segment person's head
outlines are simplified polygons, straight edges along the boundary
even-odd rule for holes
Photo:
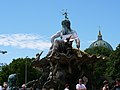
[[[82,85],[83,81],[80,77],[79,82],[80,85],[81,83]]]
[[[116,85],[120,86],[120,78],[116,78]]]
[[[69,88],[69,84],[65,84],[65,88]]]
[[[25,90],[26,86],[25,83],[24,85],[23,83],[22,88],[24,88]]]
[[[72,31],[70,27],[70,21],[68,20],[63,20],[62,23],[62,34],[65,35],[71,32]]]
[[[68,27],[66,28],[70,29],[70,26],[71,24],[69,20],[63,20],[61,24],[62,24],[63,27]]]
[[[102,82],[104,83],[103,84],[104,86],[108,86],[108,81],[106,80]]]
[[[4,88],[7,88],[8,86],[7,82],[4,82],[3,85]]]

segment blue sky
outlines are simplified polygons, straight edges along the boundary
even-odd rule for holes
[[[13,59],[20,58],[24,58],[27,56],[31,58],[31,57],[35,57],[35,54],[40,52],[44,50],[42,57],[44,57],[48,52],[49,48],[51,44],[50,41],[50,37],[58,31],[61,30],[61,22],[64,18],[65,17],[61,13],[63,9],[67,9],[68,13],[68,16],[71,22],[71,28],[77,32],[81,42],[81,50],[88,48],[93,41],[97,40],[98,30],[99,32],[99,26],[101,27],[100,29],[104,40],[111,44],[114,50],[116,47],[120,42],[119,35],[120,37],[120,0],[68,0],[0,0],[0,50],[5,50],[9,53],[5,54],[1,54],[0,52],[0,63],[5,63],[9,64]]]

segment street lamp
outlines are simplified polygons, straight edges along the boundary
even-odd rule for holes
[[[0,63],[0,71],[2,71],[3,63]]]
[[[4,63],[0,63],[0,71],[2,71],[2,66],[3,68]],[[0,49],[0,53],[4,54],[8,52],[6,51],[1,51]]]
[[[28,56],[26,56],[25,67],[25,86],[27,82],[27,60]]]

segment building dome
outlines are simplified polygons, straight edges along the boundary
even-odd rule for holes
[[[112,51],[113,49],[111,45],[107,42],[102,39],[102,36],[100,31],[99,29],[98,40],[92,43],[89,48],[97,47],[101,46],[109,49]]]

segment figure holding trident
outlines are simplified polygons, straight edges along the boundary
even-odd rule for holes
[[[76,45],[76,46],[79,50],[80,46],[80,39],[79,39],[77,34],[76,31],[72,30],[70,26],[71,24],[67,16],[69,15],[67,14],[69,13],[65,12],[62,14],[65,16],[65,20],[63,20],[61,24],[62,26],[62,30],[59,31],[51,37],[51,42],[53,46],[52,47],[53,50],[56,50],[58,47],[62,47],[62,45],[60,46],[61,45],[58,46],[59,43],[63,42],[67,42],[68,37],[69,39],[69,41],[75,41]],[[56,38],[60,38],[58,37],[62,38],[60,40],[56,40]]]

